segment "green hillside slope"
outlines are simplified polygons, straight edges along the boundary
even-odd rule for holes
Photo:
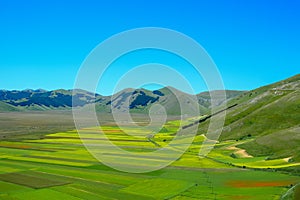
[[[4,102],[1,102],[0,100],[0,112],[15,111],[19,111],[19,109],[12,105],[8,104]]]
[[[233,140],[239,143],[238,147],[244,149],[253,156],[264,156],[268,159],[285,158],[289,158],[291,162],[295,160],[300,161],[300,86],[300,75],[296,75],[288,79],[247,92],[229,101],[228,106],[237,104],[237,106],[227,110],[227,114],[224,127],[221,135],[219,141]],[[209,121],[207,121],[199,125],[199,135],[206,131]]]

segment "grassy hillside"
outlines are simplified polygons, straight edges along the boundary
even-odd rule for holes
[[[300,161],[300,113],[300,75],[297,75],[288,79],[269,85],[250,91],[246,92],[228,102],[228,106],[236,104],[238,105],[228,110],[224,128],[220,137],[220,141],[234,140],[240,144],[237,147],[244,149],[250,154],[254,156],[264,156],[268,159],[289,158],[291,162],[295,160]],[[206,131],[209,121],[200,124],[199,133],[200,134]]]
[[[205,108],[209,108],[211,106],[211,102],[210,92],[204,92],[197,94],[198,101],[199,99],[199,104],[205,107]],[[226,90],[226,100],[228,101],[246,92],[244,91],[230,90]],[[223,94],[218,90],[211,92],[215,97],[218,97],[218,95]],[[225,103],[220,97],[218,101],[217,99],[216,105],[222,105],[220,104]]]
[[[0,112],[7,111],[19,111],[19,109],[12,105],[8,104],[4,102],[1,102],[0,100]]]

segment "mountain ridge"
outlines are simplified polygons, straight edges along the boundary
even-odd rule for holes
[[[129,109],[135,112],[147,112],[153,103],[161,103],[168,108],[168,114],[180,114],[180,110],[175,109],[176,99],[172,91],[180,95],[184,99],[189,99],[193,96],[197,97],[197,99],[201,112],[206,112],[210,105],[210,100],[208,92],[202,94],[192,95],[168,86],[157,90],[149,90],[141,88],[137,89],[131,88],[127,88],[116,93],[116,94],[109,96],[105,96],[80,89],[60,89],[49,91],[41,89],[11,90],[0,90],[0,111],[12,111],[35,110],[68,110],[74,107],[83,107],[93,103],[96,103],[96,110],[100,112],[111,112],[110,106],[117,107],[125,112],[126,110],[122,104],[126,101],[130,101]],[[231,94],[230,98],[234,97],[243,93],[243,91],[226,90],[226,93]],[[115,100],[119,99],[119,101]]]

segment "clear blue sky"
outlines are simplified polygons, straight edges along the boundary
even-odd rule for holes
[[[300,72],[300,1],[292,0],[283,1],[275,0],[264,1],[256,0],[235,1],[231,0],[217,1],[200,0],[170,1],[155,0],[119,1],[30,1],[0,0],[0,70],[1,76],[0,89],[10,89],[41,88],[47,89],[72,88],[76,74],[83,60],[96,45],[112,35],[129,29],[149,26],[170,28],[181,32],[193,38],[201,44],[211,56],[220,70],[226,89],[239,89],[248,90],[289,77]],[[200,83],[197,92],[205,89]],[[107,94],[111,91],[103,89],[102,93]]]

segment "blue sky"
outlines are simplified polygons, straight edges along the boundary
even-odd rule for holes
[[[276,0],[264,1],[253,0],[237,1],[230,0],[218,1],[159,1],[155,0],[149,1],[144,0],[134,1],[29,1],[0,0],[0,70],[1,76],[0,89],[11,89],[43,88],[48,90],[62,88],[69,89],[73,87],[75,78],[80,65],[92,49],[102,41],[115,34],[130,29],[144,27],[163,27],[179,31],[193,38],[203,46],[210,55],[218,67],[227,89],[240,89],[247,90],[280,80],[299,73],[300,65],[300,2],[295,0],[281,1]],[[106,78],[106,87],[99,87],[99,92],[103,94],[110,94],[114,79]],[[191,82],[195,87],[196,93],[206,89],[200,80],[191,78]],[[122,65],[116,66],[115,70],[129,63],[128,58]],[[135,58],[143,63],[143,56]],[[165,56],[158,56],[159,60]],[[107,77],[113,77],[113,73]]]

